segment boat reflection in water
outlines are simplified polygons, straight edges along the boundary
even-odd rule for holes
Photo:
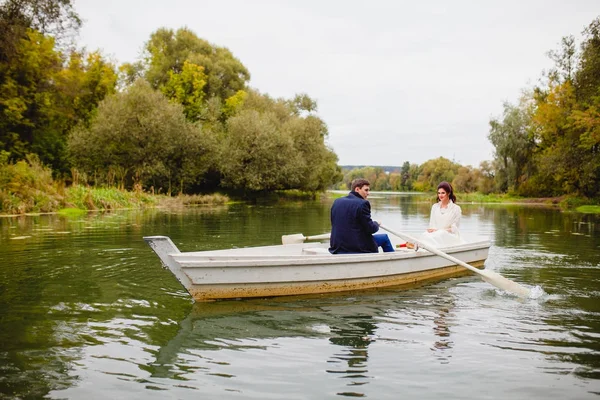
[[[443,290],[432,302],[420,310],[415,305],[414,296],[424,296],[425,287],[408,291],[388,289],[375,292],[362,292],[354,298],[353,294],[291,297],[237,301],[224,301],[192,304],[188,315],[179,325],[179,332],[156,352],[156,362],[148,366],[154,379],[163,378],[187,381],[186,385],[196,386],[203,380],[198,375],[232,378],[226,384],[231,390],[244,391],[243,380],[247,379],[247,368],[260,369],[263,363],[269,364],[270,371],[277,362],[283,377],[285,368],[297,368],[299,372],[297,385],[305,379],[305,385],[310,385],[311,374],[321,376],[316,381],[323,385],[323,373],[333,378],[336,394],[350,396],[365,395],[357,392],[357,388],[370,382],[374,377],[368,365],[370,347],[379,341],[383,344],[380,348],[405,342],[400,331],[411,328],[422,338],[423,331],[428,337],[426,346],[436,353],[452,347],[448,322],[444,320],[452,304],[447,291]],[[324,364],[318,372],[314,370],[315,362]],[[304,364],[312,370],[301,372]],[[438,354],[441,364],[445,359]],[[347,378],[341,382],[334,378]],[[433,295],[430,288],[428,296]]]

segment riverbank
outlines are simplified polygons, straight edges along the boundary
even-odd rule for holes
[[[114,187],[97,187],[79,184],[66,185],[64,181],[53,179],[51,170],[34,158],[12,164],[0,158],[0,216],[22,215],[59,212],[68,213],[91,211],[101,211],[121,209],[138,209],[159,207],[174,208],[198,205],[222,205],[232,202],[229,196],[217,193],[206,195],[178,195],[174,197],[168,195],[147,193],[141,190],[128,191]],[[504,194],[457,193],[458,203],[468,203],[536,204],[561,207],[561,209],[589,213],[600,213],[600,201],[568,196],[544,198],[525,198]],[[265,191],[254,193],[240,193],[233,195],[255,203],[282,199],[287,201],[317,199],[323,194],[293,190],[285,191]],[[435,201],[435,193],[413,193],[421,201]],[[328,191],[322,195],[331,198],[346,196],[346,191]]]
[[[74,185],[66,188],[54,187],[50,190],[43,191],[37,188],[28,188],[22,187],[17,191],[0,190],[0,217],[52,213],[75,214],[79,212],[153,208],[176,208],[200,205],[223,205],[231,202],[229,197],[218,193],[207,195],[185,195],[173,196],[152,194],[139,191],[130,191],[114,188],[97,188],[80,185]]]
[[[507,204],[505,205],[513,204],[517,205],[522,204],[546,206],[558,207],[563,210],[567,211],[571,211],[600,214],[600,206],[599,202],[590,199],[572,196],[542,197],[534,197],[530,198],[515,196],[507,194],[491,194],[469,193],[456,193],[458,203]],[[420,201],[435,202],[435,193],[421,193],[411,192]],[[346,196],[348,192],[336,190],[328,192],[328,196],[334,199]],[[374,197],[379,192],[370,192]],[[384,191],[383,193],[394,193]]]
[[[168,208],[172,209],[200,205],[224,205],[232,202],[229,196],[219,193],[204,195],[182,195],[174,196],[147,193],[142,191],[130,191],[108,187],[93,187],[82,185],[74,185],[66,187],[50,180],[47,185],[13,185],[0,190],[0,216],[10,216],[54,213],[73,214],[90,211],[104,211],[125,209]],[[513,204],[526,204],[559,207],[564,210],[600,214],[600,205],[590,200],[571,196],[532,198],[517,197],[504,194],[457,193],[458,203]],[[262,199],[272,201],[274,197],[290,200],[316,199],[318,195],[295,191],[277,191],[262,195]],[[435,193],[413,193],[421,201],[434,201]],[[348,192],[330,191],[323,195],[334,199],[346,195]]]
[[[550,206],[555,206],[567,211],[575,211],[585,213],[596,213],[600,214],[600,205],[598,201],[590,199],[568,195],[553,197],[534,197],[530,198],[514,196],[506,194],[491,194],[485,195],[477,193],[470,193],[468,194],[457,194],[462,202],[486,203],[517,204],[543,205]]]

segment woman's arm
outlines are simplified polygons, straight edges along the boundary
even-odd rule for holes
[[[448,231],[454,234],[459,234],[459,230],[460,220],[462,215],[462,211],[460,207],[460,206],[453,204],[453,206],[451,212],[451,216],[449,222],[450,228],[449,226]]]
[[[427,232],[433,232],[437,230],[436,226],[437,226],[436,222],[435,221],[435,211],[437,204],[437,203],[433,205],[432,204],[430,215],[429,226],[427,230]]]

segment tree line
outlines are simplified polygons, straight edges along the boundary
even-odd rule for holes
[[[569,195],[596,200],[600,197],[600,18],[596,18],[583,32],[582,41],[578,47],[573,36],[562,37],[559,49],[547,52],[554,63],[554,67],[543,73],[539,83],[532,88],[525,89],[517,104],[505,103],[502,117],[491,118],[488,138],[494,147],[494,160],[481,162],[478,167],[464,166],[442,157],[430,160],[421,165],[405,162],[394,171],[385,171],[380,167],[364,167],[345,170],[342,182],[335,186],[339,189],[346,189],[355,177],[365,177],[370,180],[373,190],[413,191],[433,191],[441,180],[451,182],[458,192],[505,193],[529,197],[540,197]]]
[[[562,37],[559,48],[548,53],[555,66],[545,73],[537,86],[525,90],[517,104],[505,103],[502,116],[490,121],[489,139],[496,149],[493,163],[495,191],[510,192],[525,196],[552,196],[571,194],[592,199],[600,197],[600,18],[596,18],[583,32],[583,39],[578,47],[573,36]]]
[[[175,30],[159,27],[143,45],[143,54],[136,62],[117,65],[99,53],[77,48],[75,39],[81,23],[71,0],[0,0],[0,156],[6,163],[37,158],[65,182],[169,193],[198,193],[224,190],[241,193],[291,189],[313,192],[333,187],[344,188],[351,178],[361,176],[370,180],[375,190],[433,191],[440,180],[451,181],[458,192],[509,193],[526,196],[552,196],[571,194],[596,199],[600,193],[600,19],[596,19],[585,29],[579,46],[572,36],[564,37],[558,50],[548,52],[556,66],[543,74],[538,85],[527,90],[517,104],[505,103],[503,115],[491,119],[488,138],[495,149],[493,161],[484,161],[477,167],[463,166],[442,157],[418,165],[405,162],[389,174],[374,166],[341,173],[336,154],[327,145],[328,127],[317,113],[317,102],[304,93],[289,99],[273,98],[249,86],[250,72],[228,49],[211,44],[186,28]]]
[[[362,177],[370,181],[372,190],[379,191],[413,191],[426,192],[435,191],[439,182],[444,181],[451,182],[456,191],[466,193],[476,192],[487,194],[494,192],[495,182],[495,176],[489,161],[482,162],[478,168],[463,165],[442,157],[426,161],[420,165],[406,161],[399,167],[393,169],[380,167],[366,166],[365,167],[342,169],[343,176],[342,181],[335,186],[336,189],[345,190],[350,187],[350,183],[354,179]]]
[[[54,176],[70,182],[113,186],[167,193],[191,193],[210,192],[221,189],[243,193],[285,189],[321,192],[342,178],[336,155],[326,144],[328,133],[326,123],[317,115],[317,102],[304,93],[289,99],[273,98],[249,86],[250,72],[227,48],[211,44],[186,28],[176,30],[161,28],[152,33],[139,60],[133,63],[116,65],[99,53],[77,49],[73,40],[82,24],[70,0],[4,0],[0,5],[0,149],[9,161],[26,160],[32,153],[53,170]]]

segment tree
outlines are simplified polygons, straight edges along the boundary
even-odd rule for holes
[[[0,84],[0,149],[10,152],[12,159],[24,159],[27,153],[34,152],[36,148],[46,153],[40,155],[44,163],[52,164],[52,161],[47,146],[51,144],[47,137],[56,135],[56,129],[52,128],[51,105],[54,95],[52,80],[61,67],[60,55],[54,51],[54,40],[45,36],[38,32],[29,30],[27,39],[21,39],[10,63],[1,64],[1,74],[4,78]],[[44,146],[44,141],[49,143]]]
[[[293,108],[299,112],[304,111],[308,113],[313,112],[317,110],[317,102],[309,97],[307,94],[303,93],[302,94],[298,94],[294,96],[293,100],[291,102]]]
[[[56,51],[54,39],[33,30],[28,30],[26,39],[21,40],[9,62],[0,63],[0,74],[4,78],[0,85],[0,148],[11,153],[11,160],[24,159],[27,153],[36,153],[44,164],[52,167],[54,171],[68,172],[68,164],[65,152],[66,137],[69,130],[78,123],[88,121],[100,100],[114,91],[116,76],[113,66],[102,59],[98,53],[91,53],[85,61],[83,52],[72,52],[67,65],[63,67],[62,54]]]
[[[223,175],[223,185],[229,188],[251,191],[282,189],[297,189],[312,192],[325,190],[341,178],[336,154],[324,144],[328,133],[326,124],[315,114],[317,107],[316,102],[305,95],[295,97],[295,99],[303,98],[302,102],[271,98],[255,90],[240,91],[227,100],[224,109],[229,118],[226,122],[226,128],[222,134],[223,140],[220,152],[227,157],[222,157],[220,170]],[[307,104],[311,111],[303,108]]]
[[[451,183],[454,190],[458,192],[470,193],[475,191],[477,186],[477,174],[475,169],[470,166],[462,166],[459,167],[456,175]]]
[[[299,178],[298,185],[294,188],[313,192],[326,190],[331,185],[339,178],[339,171],[337,165],[337,156],[326,146],[324,141],[327,134],[327,128],[324,122],[319,118],[313,115],[309,115],[305,117],[293,116],[286,120],[282,125],[282,130],[286,132],[292,138],[294,151],[298,156],[295,170]]]
[[[490,131],[488,138],[495,147],[495,155],[502,173],[497,175],[499,190],[504,191],[511,189],[516,190],[523,181],[530,173],[530,164],[535,146],[534,136],[531,131],[531,116],[527,106],[527,99],[523,97],[520,106],[514,106],[508,103],[504,103],[504,110],[502,120],[496,119],[490,120]]]
[[[597,17],[583,32],[585,38],[581,45],[581,51],[578,68],[575,74],[575,84],[577,101],[589,106],[594,102],[598,102],[597,96],[600,96],[600,17]]]
[[[203,88],[206,100],[216,96],[223,100],[230,97],[240,90],[244,90],[246,83],[250,78],[249,72],[237,58],[226,48],[215,46],[205,40],[198,38],[190,29],[182,28],[175,32],[171,29],[161,28],[154,32],[145,46],[144,62],[145,70],[144,76],[154,88],[159,89],[168,83],[171,74],[178,74],[182,72],[186,62],[202,67],[207,80]]]
[[[477,191],[483,194],[488,194],[494,191],[495,172],[493,167],[493,163],[489,161],[481,161],[479,168],[475,171],[476,187]]]
[[[438,184],[442,181],[452,182],[458,171],[459,165],[443,157],[438,157],[440,158],[426,161],[420,168],[420,174],[417,180],[417,188],[421,191],[432,191],[436,189]]]
[[[546,91],[537,91],[535,96],[536,108],[532,117],[533,129],[536,144],[535,161],[539,176],[534,180],[537,186],[537,192],[546,195],[557,195],[577,192],[578,180],[577,175],[581,158],[577,153],[578,135],[571,128],[570,115],[576,106],[575,89],[569,81],[560,84],[552,82]]]
[[[228,120],[228,134],[226,142],[227,156],[221,165],[221,171],[223,175],[223,185],[230,188],[254,191],[285,189],[289,186],[298,185],[300,177],[296,172],[296,167],[301,161],[298,153],[294,151],[294,145],[292,137],[285,131],[281,131],[275,114],[271,112],[261,113],[255,110],[245,110]]]
[[[112,174],[117,174],[122,186],[130,189],[139,186],[147,188],[184,191],[188,186],[199,183],[203,175],[212,165],[215,145],[213,139],[184,117],[182,106],[169,101],[163,94],[152,89],[146,81],[139,80],[125,91],[108,97],[100,104],[97,114],[88,127],[80,126],[70,134],[68,145],[74,164],[89,175],[98,177],[97,183],[106,183]]]
[[[555,65],[549,72],[548,75],[549,80],[555,82],[560,82],[560,83],[573,80],[573,75],[575,71],[577,62],[577,53],[575,43],[575,38],[571,35],[562,38],[559,50],[547,52],[548,56],[554,61]]]
[[[169,98],[183,105],[185,116],[191,121],[196,121],[200,119],[203,111],[205,94],[203,90],[207,82],[207,77],[202,66],[197,65],[185,60],[181,73],[177,73],[170,71],[168,72],[169,78],[165,85],[161,87],[161,91]]]
[[[0,63],[6,62],[13,56],[20,45],[20,41],[28,38],[28,31],[33,30],[45,35],[49,35],[59,42],[67,36],[76,33],[81,25],[81,21],[74,9],[71,0],[4,0],[0,5]]]
[[[410,171],[411,170],[411,166],[409,162],[405,161],[402,165],[400,172],[401,172],[401,189],[404,190],[411,190],[412,188],[412,181]]]
[[[99,103],[107,96],[115,92],[117,77],[115,66],[103,58],[99,52],[86,53],[79,51],[71,51],[67,65],[55,76],[55,84],[58,95],[55,104],[58,112],[67,117],[68,122],[65,128],[66,132],[79,123],[87,124],[93,115]]]

